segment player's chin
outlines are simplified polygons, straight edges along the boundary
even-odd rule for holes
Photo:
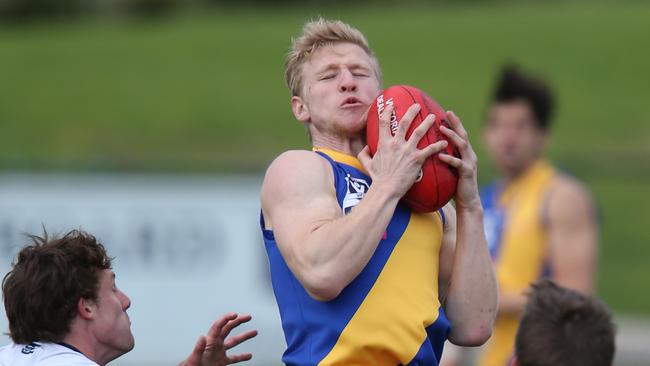
[[[341,117],[339,124],[342,128],[349,132],[360,132],[365,131],[366,126],[367,122],[367,114],[363,113],[349,113]]]
[[[367,119],[365,117],[357,120],[353,123],[350,126],[350,128],[351,132],[358,133],[363,133],[365,136],[365,132],[367,123]]]
[[[125,352],[129,352],[130,351],[134,348],[135,344],[135,339],[132,333],[130,331],[129,333],[129,337],[125,337],[126,339],[123,349]]]
[[[351,118],[354,122],[355,120],[354,125],[359,126],[363,129],[365,129],[367,124],[367,118],[368,120],[367,114],[368,110],[369,109],[365,108],[364,109],[360,111],[361,112],[356,114]]]

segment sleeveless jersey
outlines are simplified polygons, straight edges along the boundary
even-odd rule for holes
[[[0,348],[0,366],[98,366],[98,364],[90,360],[77,350],[67,346],[55,343],[43,342],[33,342],[29,344],[10,344]]]
[[[438,264],[443,227],[441,214],[415,214],[399,203],[382,239],[369,262],[356,278],[333,300],[325,302],[312,299],[288,267],[278,248],[272,231],[266,230],[262,219],[261,224],[270,266],[273,287],[280,313],[287,345],[282,360],[288,365],[437,365],[450,326],[438,297]],[[363,198],[372,183],[357,158],[330,150],[315,149],[317,153],[329,161],[333,169],[337,198],[343,214],[349,213]]]
[[[522,293],[534,282],[542,277],[547,277],[551,274],[547,259],[547,237],[545,229],[544,216],[545,205],[550,183],[555,173],[554,169],[546,160],[540,160],[520,177],[506,186],[494,183],[481,190],[481,198],[484,209],[484,220],[487,240],[495,267],[498,283],[501,291]],[[479,358],[478,366],[507,366],[513,354],[515,337],[519,322],[519,315],[499,315],[496,320],[491,337]]]

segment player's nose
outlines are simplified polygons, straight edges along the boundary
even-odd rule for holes
[[[131,301],[129,297],[124,293],[120,291],[120,299],[122,306],[123,310],[125,310],[129,309],[131,305]]]
[[[356,81],[353,74],[347,69],[343,69],[345,70],[342,70],[340,79],[339,84],[339,91],[343,92],[347,92],[356,91],[357,88]]]

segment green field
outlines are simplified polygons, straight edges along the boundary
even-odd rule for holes
[[[191,12],[148,21],[120,18],[98,18],[0,27],[0,170],[144,171],[229,173],[236,172],[260,172],[276,154],[286,149],[308,147],[303,128],[293,120],[289,107],[289,95],[283,82],[283,58],[292,35],[297,34],[306,19],[319,15],[343,19],[364,30],[383,65],[385,85],[401,83],[419,86],[462,117],[472,136],[481,160],[481,181],[489,180],[492,170],[484,157],[480,136],[482,116],[493,79],[502,62],[512,60],[549,78],[557,90],[560,104],[549,155],[570,172],[589,183],[602,210],[603,226],[599,292],[616,310],[650,314],[650,235],[643,227],[650,224],[650,4],[641,2],[601,3],[571,2],[475,5],[426,5],[393,3],[319,9],[214,9],[200,14]]]

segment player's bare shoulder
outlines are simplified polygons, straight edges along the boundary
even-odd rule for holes
[[[333,191],[334,181],[332,170],[326,159],[314,152],[303,150],[290,150],[279,155],[270,165],[267,170],[262,184],[261,195],[262,210],[266,220],[268,214],[272,212],[273,208],[285,203],[296,200],[302,200],[315,196],[324,191]]]
[[[285,189],[291,186],[298,185],[302,182],[309,181],[316,179],[321,179],[326,175],[328,167],[327,161],[322,157],[312,151],[300,150],[292,150],[284,152],[280,155],[271,163],[266,172],[262,187],[262,196],[264,197],[265,193],[279,193],[274,191],[276,189]]]
[[[584,214],[593,215],[595,210],[595,205],[590,192],[584,184],[575,178],[565,173],[556,174],[551,183],[548,199],[548,207],[551,215],[563,216],[583,213]]]
[[[572,198],[572,197],[586,200],[591,201],[591,194],[588,188],[581,182],[577,179],[570,175],[565,173],[559,173],[555,175],[555,176],[551,184],[552,189],[556,192],[559,197],[564,198]]]

